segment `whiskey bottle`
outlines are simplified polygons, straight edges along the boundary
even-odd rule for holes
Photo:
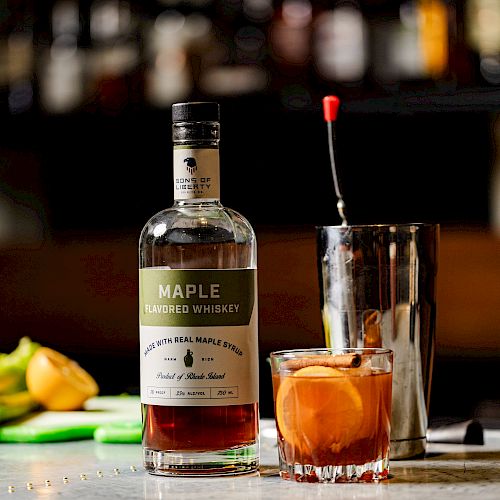
[[[140,320],[141,398],[142,407],[144,464],[148,473],[164,475],[205,475],[238,474],[257,470],[259,463],[257,271],[256,237],[251,225],[243,216],[221,205],[219,191],[219,104],[211,102],[176,103],[172,107],[173,126],[174,205],[151,217],[142,231],[139,243],[139,298]]]

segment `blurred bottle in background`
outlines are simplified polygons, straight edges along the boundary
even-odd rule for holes
[[[397,5],[393,4],[391,10],[386,6],[382,12],[376,12],[372,19],[374,45],[373,50],[373,69],[375,80],[383,85],[408,82],[419,83],[433,87],[433,82],[437,82],[447,74],[449,66],[449,28],[450,18],[448,9],[443,0],[406,0]]]
[[[354,1],[340,1],[333,8],[325,10],[318,15],[314,22],[313,51],[314,64],[320,77],[328,81],[347,83],[361,83],[365,75],[368,62],[368,37],[366,23],[359,5]]]
[[[371,74],[374,84],[383,88],[388,88],[395,85],[397,90],[400,80],[417,80],[423,76],[422,60],[419,51],[417,15],[414,2],[410,0],[399,4],[395,3],[369,4],[367,8],[371,37],[370,57],[371,61]]]
[[[242,96],[253,95],[266,92],[269,84],[268,59],[268,44],[267,27],[272,18],[273,13],[272,0],[237,0],[226,2],[217,2],[213,16],[211,44],[205,47],[205,53],[199,52],[195,56],[201,63],[201,69],[198,86],[202,94],[214,98]]]
[[[272,56],[278,63],[284,72],[290,74],[298,74],[310,61],[311,55],[312,13],[312,4],[307,0],[284,0],[280,8],[276,13],[271,27],[270,36],[270,47]]]
[[[447,6],[443,0],[417,0],[417,5],[419,32],[419,43],[420,51],[423,62],[423,68],[424,74],[434,80],[442,79],[446,74],[448,70],[449,56],[449,14]]]
[[[466,5],[465,18],[467,29],[466,35],[469,46],[479,55],[479,70],[481,75],[487,83],[496,85],[500,84],[500,0],[466,0]]]
[[[147,101],[154,106],[165,107],[178,100],[185,100],[192,90],[192,77],[188,62],[188,54],[189,32],[186,21],[186,15],[175,9],[167,9],[159,14],[150,24],[144,27],[148,30],[144,33],[146,65],[145,86],[145,92]]]
[[[90,36],[88,54],[86,58],[87,87],[90,101],[105,114],[117,114],[131,104],[142,101],[142,78],[137,73],[140,63],[141,53],[139,26],[139,22],[133,11],[129,2],[122,0],[94,0],[90,6]]]
[[[31,4],[25,1],[14,1],[4,7],[0,21],[0,89],[6,106],[6,110],[12,114],[20,114],[30,110],[33,104],[34,91],[33,86],[34,67],[33,34],[34,13]]]
[[[273,18],[269,28],[269,44],[271,79],[270,91],[276,93],[285,109],[294,110],[302,110],[311,109],[313,105],[314,81],[314,73],[312,67],[313,6],[309,0],[286,0],[276,6]]]
[[[58,0],[54,4],[49,15],[49,46],[42,45],[38,48],[39,58],[37,68],[39,76],[39,96],[42,109],[49,113],[67,113],[76,109],[82,104],[84,96],[85,55],[80,46],[82,31],[79,3],[75,0]]]

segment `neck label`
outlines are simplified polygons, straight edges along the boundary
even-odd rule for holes
[[[198,148],[175,146],[174,151],[173,163],[174,169],[174,200],[198,199],[202,198],[207,199],[220,199],[219,164],[219,150],[216,148]]]

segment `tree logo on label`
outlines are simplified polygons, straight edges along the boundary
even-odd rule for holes
[[[193,359],[194,361],[192,354],[194,353],[189,349],[187,349],[187,353],[184,357],[184,361],[185,367],[192,367],[193,363]]]
[[[193,157],[188,157],[183,160],[187,165],[186,167],[189,173],[192,174],[197,170],[197,163],[195,158]]]

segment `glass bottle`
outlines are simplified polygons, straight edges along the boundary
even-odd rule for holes
[[[243,216],[221,204],[219,193],[219,104],[211,102],[191,102],[172,105],[174,164],[174,205],[152,216],[141,233],[139,245],[140,277],[139,281],[140,311],[141,381],[144,463],[149,473],[165,475],[187,475],[238,474],[257,470],[259,457],[257,274],[256,236],[251,226]]]

